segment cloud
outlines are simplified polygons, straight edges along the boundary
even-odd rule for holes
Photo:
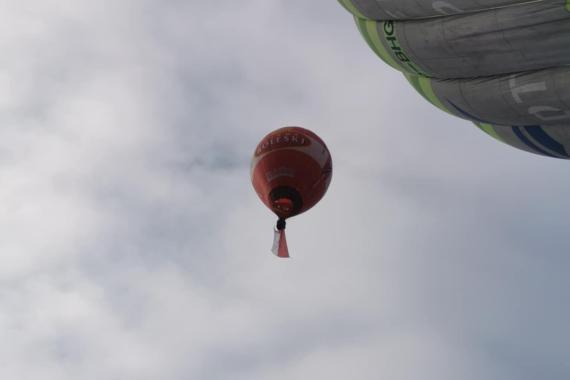
[[[421,99],[399,74],[385,67],[365,46],[346,11],[332,2],[220,1],[215,3],[131,1],[54,1],[23,4],[13,1],[2,4],[3,58],[0,67],[0,179],[0,283],[0,375],[4,378],[35,379],[138,379],[303,379],[313,377],[375,379],[443,378],[486,379],[566,378],[570,370],[567,365],[569,308],[565,306],[567,182],[562,162],[533,156],[499,144],[466,123],[439,112]],[[321,134],[332,151],[335,169],[332,186],[321,204],[287,224],[292,260],[279,261],[269,254],[274,217],[260,204],[249,182],[249,158],[258,140],[273,128],[300,124]]]

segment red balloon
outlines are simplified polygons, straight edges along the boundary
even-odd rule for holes
[[[328,188],[332,177],[332,161],[330,153],[325,143],[314,133],[306,129],[298,127],[285,127],[272,132],[262,139],[255,150],[251,165],[251,177],[253,186],[263,203],[278,216],[279,220],[277,225],[276,238],[273,251],[280,257],[289,257],[287,249],[284,231],[285,227],[285,220],[308,210],[321,200]]]

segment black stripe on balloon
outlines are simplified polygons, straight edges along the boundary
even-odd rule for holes
[[[547,134],[541,126],[525,126],[524,128],[528,134],[532,137],[538,142],[551,151],[555,152],[564,157],[570,158],[563,145],[556,141],[551,136]]]
[[[536,145],[524,135],[521,131],[520,127],[514,126],[513,125],[512,129],[514,133],[519,139],[522,142],[529,148],[537,153],[548,156],[554,158],[560,158],[552,154],[542,149]]]
[[[471,114],[461,108],[452,102],[448,99],[446,99],[448,103],[454,107],[460,114],[469,119],[472,120],[487,124],[494,124],[494,123],[478,118],[478,117]]]
[[[525,126],[524,128],[527,133],[543,146],[543,148],[540,147],[534,143],[522,133],[521,128],[522,127],[512,126],[513,131],[520,141],[536,153],[538,153],[555,158],[561,158],[543,149],[544,147],[564,157],[570,158],[563,145],[562,145],[556,141],[543,130],[541,126]],[[448,103],[456,109],[460,114],[469,119],[487,124],[494,124],[494,123],[481,119],[478,117],[469,113],[458,106],[448,99],[446,99]]]

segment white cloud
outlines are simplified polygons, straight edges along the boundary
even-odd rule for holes
[[[240,2],[90,2],[82,1],[4,2],[1,14],[3,58],[0,63],[0,254],[0,340],[0,378],[217,379],[392,378],[566,378],[570,370],[566,365],[568,308],[564,306],[567,198],[564,162],[538,158],[499,144],[464,122],[440,113],[422,100],[401,77],[378,61],[360,38],[349,16],[335,2],[290,2],[253,0]],[[297,123],[318,132],[327,141],[335,164],[333,184],[321,204],[288,224],[291,261],[278,261],[269,254],[274,219],[258,200],[249,183],[249,156],[258,140],[271,129]]]

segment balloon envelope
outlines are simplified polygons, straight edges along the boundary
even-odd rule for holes
[[[426,0],[338,0],[341,4],[353,14],[361,34],[376,54],[389,65],[403,72],[408,80],[425,99],[444,111],[473,122],[481,129],[498,140],[530,152],[557,158],[570,158],[570,36],[570,0],[523,1],[519,0],[448,0],[444,1]]]
[[[330,153],[324,142],[314,133],[306,129],[298,127],[285,127],[272,132],[265,136],[258,145],[253,156],[251,166],[251,177],[253,186],[263,203],[279,217],[285,219],[302,213],[313,207],[326,193],[332,177],[332,161]]]

